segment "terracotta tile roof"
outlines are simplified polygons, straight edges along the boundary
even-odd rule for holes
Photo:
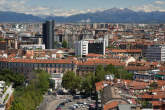
[[[118,53],[141,53],[143,51],[140,49],[114,49],[110,51],[113,51],[111,52]]]
[[[165,71],[165,66],[162,66],[160,67],[159,68],[160,71]]]
[[[71,64],[71,63],[76,61],[72,59],[64,59],[54,60],[40,59],[27,59],[13,58],[6,58],[8,59],[4,58],[0,58],[0,61],[5,62],[13,62],[26,63],[51,63],[64,64]]]
[[[165,98],[165,94],[159,94],[155,95],[143,94],[144,95],[140,95],[137,97],[144,99],[160,99]]]
[[[151,67],[147,66],[129,66],[125,67],[125,70],[136,71],[146,71],[151,69]]]
[[[96,89],[96,91],[98,91],[104,88],[104,81],[100,81],[100,82],[95,83]]]
[[[95,83],[96,89],[96,91],[98,91],[104,88],[104,84],[111,84],[111,82],[109,81],[102,81]]]
[[[152,105],[155,106],[161,106],[162,104],[162,102],[158,101],[152,101]]]
[[[88,57],[100,57],[104,55],[100,54],[97,54],[91,53],[85,56]]]
[[[137,96],[140,98],[147,99],[152,99],[152,95],[146,94],[141,95]]]
[[[117,107],[119,103],[118,101],[114,101],[109,103],[105,105],[104,106],[104,110],[107,110]]]
[[[11,54],[7,57],[12,58],[16,56],[17,55],[13,53],[14,54]]]
[[[121,60],[113,59],[102,59],[94,58],[92,59],[88,59],[88,60],[83,62],[81,61],[78,62],[78,65],[96,65],[101,64],[106,65],[110,64],[118,66],[124,66],[125,64],[126,63],[119,61]]]
[[[129,85],[127,86],[131,87],[131,88],[136,90],[137,89],[145,89],[149,84],[149,83],[137,81],[133,81],[127,84]]]
[[[159,86],[164,86],[165,85],[165,81],[163,80],[157,80],[158,87]]]

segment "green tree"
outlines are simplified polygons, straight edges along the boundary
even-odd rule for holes
[[[0,80],[2,80],[8,83],[12,83],[10,82],[14,83],[14,87],[16,87],[22,85],[24,83],[25,79],[24,75],[19,73],[15,73],[7,69],[2,69],[4,70],[0,70]]]
[[[98,82],[104,80],[105,74],[104,68],[103,65],[99,65],[96,67],[95,78],[95,82]]]
[[[110,64],[111,65],[107,65],[105,68],[106,74],[114,74],[115,76],[115,78],[127,79],[132,80],[133,78],[133,74],[128,72],[129,71],[124,70],[124,68],[122,67],[116,67]]]
[[[74,80],[73,89],[78,90],[80,90],[82,85],[82,78],[80,76],[76,75]]]
[[[111,64],[110,64],[106,66],[105,69],[106,73],[110,74],[114,74],[117,73],[117,69]]]
[[[95,77],[93,73],[89,73],[83,78],[82,79],[82,83],[81,90],[85,90],[85,93],[88,94],[95,89]]]
[[[150,85],[150,89],[152,89],[150,90],[158,88],[158,84],[156,82],[152,82]]]
[[[73,71],[69,71],[65,73],[62,79],[62,85],[65,89],[74,90],[75,78],[75,73]]]
[[[62,43],[62,47],[65,48],[67,48],[67,41],[65,39]]]
[[[41,90],[43,93],[47,91],[49,87],[49,84],[50,80],[49,82],[50,75],[44,71],[40,70],[36,71],[38,73],[37,76],[37,80],[36,80],[38,85],[37,86],[40,90],[41,88]]]
[[[0,37],[0,41],[4,41],[4,38]]]
[[[11,106],[10,110],[35,110],[38,105],[40,104],[43,99],[43,94],[48,90],[49,86],[49,74],[47,72],[39,70],[38,70],[36,71],[35,72],[35,77],[32,78],[34,79],[31,79],[28,85],[29,86],[24,86],[21,88],[16,89],[14,93],[14,100],[12,104],[12,108]]]

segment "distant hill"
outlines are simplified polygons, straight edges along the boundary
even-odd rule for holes
[[[43,21],[43,19],[37,16],[35,16],[28,14],[27,16],[27,14],[12,12],[4,12],[0,11],[0,22],[39,22]]]
[[[0,22],[39,22],[47,20],[56,20],[56,22],[82,22],[86,21],[95,22],[101,22],[118,23],[165,23],[165,12],[153,11],[155,12],[146,12],[140,11],[136,12],[126,8],[125,9],[111,8],[113,9],[103,10],[105,11],[100,11],[93,13],[79,14],[66,17],[62,16],[48,16],[43,18],[38,16],[29,15],[21,13],[9,12],[0,12]]]

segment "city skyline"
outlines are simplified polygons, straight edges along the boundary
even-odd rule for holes
[[[68,16],[76,14],[83,13],[92,12],[101,11],[112,8],[121,8],[119,9],[127,8],[131,9],[135,11],[143,11],[147,12],[156,11],[165,11],[165,1],[161,0],[115,0],[72,0],[34,0],[1,0],[0,3],[0,11],[10,11],[28,14],[39,15],[49,15],[64,16]]]

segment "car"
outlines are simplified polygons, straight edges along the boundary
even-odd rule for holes
[[[56,110],[62,110],[61,107],[57,107]]]
[[[81,96],[80,95],[77,95],[73,96],[73,99],[81,99]]]
[[[71,99],[67,99],[66,102],[69,103],[67,102],[72,102],[72,100]]]
[[[71,107],[70,105],[69,110],[75,110],[75,109],[72,105]]]
[[[61,106],[65,106],[65,102],[63,102],[59,104],[59,108]]]
[[[87,103],[85,102],[82,104],[87,105]]]
[[[79,108],[79,105],[78,104],[74,104],[73,107],[75,108]]]
[[[83,102],[77,101],[77,104],[83,104]]]

